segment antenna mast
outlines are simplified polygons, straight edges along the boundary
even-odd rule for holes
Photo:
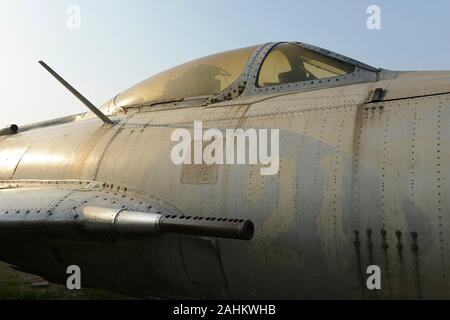
[[[39,61],[39,64],[42,66],[52,75],[65,87],[77,98],[98,117],[106,124],[113,125],[113,122],[103,113],[80,93],[73,87],[67,82],[43,61]]]

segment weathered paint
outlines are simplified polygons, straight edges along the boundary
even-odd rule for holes
[[[397,78],[322,89],[242,96],[231,101],[206,106],[200,103],[179,104],[160,108],[138,108],[110,116],[118,124],[109,128],[92,118],[29,130],[0,140],[0,222],[13,213],[19,220],[47,214],[49,219],[76,219],[77,212],[86,205],[99,205],[145,211],[160,210],[185,215],[244,218],[253,220],[256,227],[255,237],[248,242],[187,236],[163,235],[145,239],[129,239],[122,241],[87,239],[80,241],[49,233],[39,236],[0,234],[0,258],[55,281],[63,282],[65,264],[77,264],[82,266],[85,285],[145,296],[203,298],[448,298],[450,222],[447,213],[450,209],[450,168],[444,160],[450,156],[450,81],[441,83],[450,73],[408,73]],[[176,166],[170,161],[172,131],[176,128],[192,128],[194,121],[203,121],[204,128],[280,128],[280,172],[274,176],[261,176],[257,165]],[[381,266],[383,290],[376,292],[366,290],[366,269],[371,263]],[[371,91],[376,88],[388,88],[383,101],[366,103]]]

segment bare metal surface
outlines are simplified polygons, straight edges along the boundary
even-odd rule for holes
[[[0,138],[0,224],[15,221],[22,223],[41,221],[45,233],[16,233],[3,228],[0,233],[0,257],[3,261],[32,270],[48,279],[65,283],[65,266],[75,263],[81,266],[88,285],[146,297],[229,298],[450,298],[450,218],[446,214],[450,209],[450,166],[446,160],[450,155],[450,84],[448,72],[380,72],[359,63],[363,76],[331,87],[324,83],[298,90],[282,88],[273,92],[253,92],[254,82],[248,82],[244,93],[230,100],[204,105],[203,100],[174,102],[168,105],[146,106],[113,112],[117,126],[104,127],[90,115],[76,121],[42,126]],[[171,135],[175,128],[192,129],[194,121],[203,121],[204,128],[280,128],[280,172],[274,176],[261,176],[258,165],[176,166],[170,161]],[[254,236],[249,242],[182,234],[158,234],[151,238],[106,239],[95,235],[83,235],[76,229],[50,230],[45,222],[79,221],[82,228],[82,208],[87,206],[113,209],[116,213],[126,211],[179,216],[250,219],[254,224]],[[367,265],[378,264],[382,269],[382,291],[368,291],[365,285]],[[372,92],[379,87],[386,91],[380,98],[369,102]],[[265,53],[257,56],[249,69],[254,74]]]

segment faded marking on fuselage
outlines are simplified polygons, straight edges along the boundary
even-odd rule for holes
[[[191,156],[191,164],[183,164],[182,167],[180,177],[180,184],[191,184],[195,185],[212,184],[212,185],[216,184],[218,180],[219,170],[220,165],[216,164],[209,165],[204,163],[200,164],[194,164],[194,155],[192,151]],[[209,143],[203,140],[203,146],[202,150],[205,150],[205,148]],[[194,150],[195,146],[194,140],[191,144],[191,150]]]
[[[218,176],[220,171],[220,166],[227,168],[227,165],[219,165],[215,164],[211,165],[204,164],[194,164],[193,153],[191,153],[191,164],[183,164],[180,176],[180,184],[196,184],[200,185],[209,184],[216,184],[218,180]],[[228,112],[229,120],[234,119],[238,120],[236,125],[233,125],[234,130],[243,128],[246,114],[251,105],[244,105],[233,108],[230,108]],[[206,141],[203,141],[203,146],[202,151],[210,143]],[[223,143],[224,149],[224,156],[226,153],[226,142]],[[191,150],[195,150],[194,141],[192,141]],[[213,119],[209,126],[210,128],[215,124]],[[228,130],[233,128],[224,128]],[[204,128],[205,131],[208,128]],[[236,145],[236,140],[234,144]]]
[[[194,184],[198,185],[209,184],[216,184],[217,182],[219,171],[219,165],[193,164],[188,165],[183,165],[180,176],[180,184]]]

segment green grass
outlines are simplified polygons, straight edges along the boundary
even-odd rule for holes
[[[39,277],[23,273],[12,269],[6,264],[0,263],[0,300],[100,300],[123,299],[129,299],[129,298],[113,293],[95,289],[69,290],[64,286],[51,284],[47,287],[43,288],[33,288],[31,284],[45,281]]]

